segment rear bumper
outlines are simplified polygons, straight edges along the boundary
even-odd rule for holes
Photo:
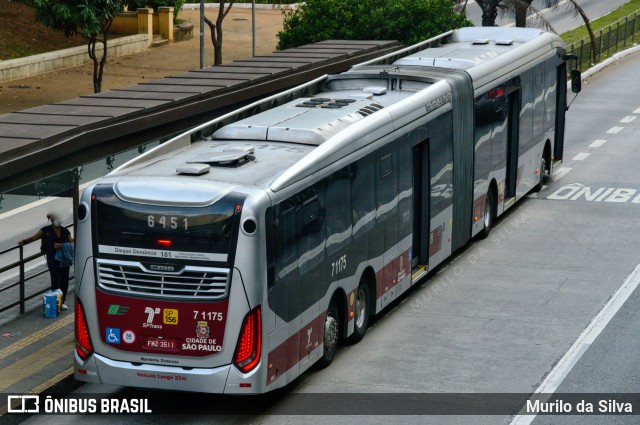
[[[231,365],[208,369],[201,368],[185,369],[178,367],[147,364],[135,365],[129,362],[112,360],[94,353],[85,363],[76,358],[74,375],[77,380],[88,382],[136,387],[211,393],[224,393],[226,383]]]

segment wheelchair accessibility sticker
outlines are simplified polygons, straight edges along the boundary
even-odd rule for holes
[[[106,342],[109,344],[120,344],[121,340],[121,336],[120,329],[118,328],[106,328]]]

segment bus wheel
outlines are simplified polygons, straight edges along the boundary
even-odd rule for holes
[[[337,351],[339,339],[339,315],[335,300],[333,298],[329,305],[324,325],[323,350],[322,356],[318,362],[318,366],[321,368],[327,367],[332,361]]]
[[[494,210],[495,212],[494,203],[494,199],[493,192],[490,188],[486,197],[485,203],[484,220],[484,226],[478,235],[479,238],[482,239],[486,238],[489,234],[493,226],[494,220]]]
[[[546,162],[544,154],[541,159],[539,171],[539,176],[540,178],[538,183],[533,189],[534,192],[538,192],[541,190],[544,183],[545,178]]]
[[[349,342],[356,343],[363,339],[367,329],[370,312],[370,307],[369,290],[366,279],[363,276],[360,281],[356,294],[355,300],[354,333],[349,337]]]

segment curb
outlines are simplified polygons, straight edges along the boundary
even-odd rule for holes
[[[591,77],[605,68],[611,65],[627,56],[640,51],[640,45],[635,45],[635,46],[619,52],[608,58],[604,61],[597,64],[588,69],[582,73],[582,79],[583,81]]]

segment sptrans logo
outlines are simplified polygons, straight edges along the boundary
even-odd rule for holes
[[[90,413],[113,414],[130,414],[153,413],[149,406],[149,401],[145,399],[94,398],[90,397],[85,397],[75,398],[68,396],[57,398],[49,396],[41,400],[39,395],[8,395],[8,413],[17,413],[21,414],[30,413],[69,414],[83,414]]]

